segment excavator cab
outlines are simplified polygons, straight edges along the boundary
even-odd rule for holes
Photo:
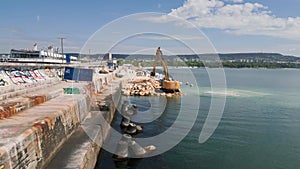
[[[152,71],[150,74],[150,76],[154,77],[155,76],[155,72]]]

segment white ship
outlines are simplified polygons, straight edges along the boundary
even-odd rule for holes
[[[54,63],[59,64],[74,63],[78,63],[78,59],[77,57],[64,54],[64,55],[58,53],[58,49],[57,51],[54,51],[52,46],[50,46],[49,45],[48,50],[38,50],[37,48],[37,44],[34,44],[34,46],[33,50],[19,49],[21,50],[11,49],[9,58],[3,59],[0,61],[5,62],[10,62],[29,63]]]

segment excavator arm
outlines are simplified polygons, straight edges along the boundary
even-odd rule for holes
[[[155,76],[156,70],[156,66],[158,61],[158,57],[160,58],[162,65],[164,69],[165,77],[166,80],[170,80],[169,79],[168,69],[164,59],[162,53],[160,49],[160,48],[159,46],[156,52],[156,57],[154,63],[153,69],[151,73],[151,76]]]
[[[159,55],[160,48],[160,47],[157,49],[156,56],[154,63],[153,69],[150,75],[153,76],[155,76],[156,72],[156,67],[158,60],[158,58],[160,54]]]

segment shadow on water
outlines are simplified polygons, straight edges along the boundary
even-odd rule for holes
[[[125,160],[119,161],[117,161],[113,160],[112,155],[112,154],[104,150],[101,150],[101,152],[98,158],[98,160],[95,169],[168,169],[168,168],[165,164],[163,157],[159,155],[158,156],[150,157],[145,159],[141,158],[130,158]]]
[[[122,98],[121,103],[125,100],[130,99],[130,103],[137,105],[139,113],[154,113],[161,110],[163,106],[163,111],[159,117],[154,119],[152,122],[144,123],[136,123],[143,126],[143,132],[133,136],[133,138],[145,138],[154,136],[162,133],[170,127],[176,119],[180,109],[180,97],[175,98],[157,97],[150,98],[148,97],[125,97],[127,98]],[[165,165],[163,154],[151,157],[145,158],[128,158],[116,160],[113,154],[103,149],[101,149],[95,169],[142,169],[146,168],[153,169],[165,169],[169,168]],[[119,127],[122,120],[122,116],[120,112],[117,111],[111,125],[114,129],[123,134],[123,130]],[[110,141],[110,135],[106,140],[106,141]],[[154,98],[154,102],[149,100]],[[161,103],[165,101],[165,105]],[[152,144],[155,146],[155,143]]]

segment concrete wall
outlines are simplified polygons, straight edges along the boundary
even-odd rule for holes
[[[58,151],[60,147],[78,126],[82,117],[89,112],[87,108],[90,100],[87,94],[83,94],[76,96],[68,96],[64,95],[50,101],[27,110],[10,118],[14,121],[7,120],[7,119],[0,123],[1,132],[6,134],[1,138],[0,157],[0,167],[9,168],[40,168],[52,159],[53,155]]]
[[[84,154],[84,158],[80,161],[79,162],[80,166],[74,168],[86,169],[90,169],[95,167],[100,150],[104,140],[106,139],[108,135],[111,128],[111,126],[110,125],[105,125],[105,123],[100,123],[99,125],[99,116],[103,116],[106,121],[110,124],[113,120],[117,105],[119,103],[121,96],[121,92],[119,82],[118,83],[114,89],[111,94],[106,93],[104,94],[108,97],[98,99],[102,105],[100,103],[99,107],[104,107],[99,111],[95,111],[91,112],[91,114],[90,118],[87,118],[85,124],[97,124],[97,126],[99,126],[98,130],[95,135],[90,138],[89,141],[88,147],[84,148],[85,150],[83,154]],[[95,125],[88,125],[93,129],[91,130],[95,130]],[[95,123],[91,122],[92,118]],[[70,161],[69,162],[73,163],[76,161]],[[69,168],[67,167],[62,167],[65,168]]]
[[[63,95],[59,96],[44,103],[33,107],[27,110],[21,112],[5,120],[0,120],[0,169],[7,168],[7,169],[18,168],[45,168],[56,155],[60,151],[64,148],[66,141],[69,141],[73,134],[78,128],[90,113],[91,106],[95,105],[95,103],[105,102],[110,108],[105,112],[107,120],[111,122],[115,110],[112,102],[109,102],[109,98],[118,99],[118,91],[111,95],[111,90],[105,91],[105,86],[111,85],[118,86],[119,82],[112,84],[113,75],[106,75],[104,76],[97,76],[94,82],[98,81],[96,85],[95,84],[79,83],[74,86],[81,90],[81,94]],[[97,156],[101,148],[91,141],[84,144],[88,147],[84,147],[87,151],[81,153],[80,155],[82,160],[77,162],[81,167],[79,168],[89,168],[95,165]],[[105,133],[97,136],[100,140],[109,132],[109,125],[105,131]]]

